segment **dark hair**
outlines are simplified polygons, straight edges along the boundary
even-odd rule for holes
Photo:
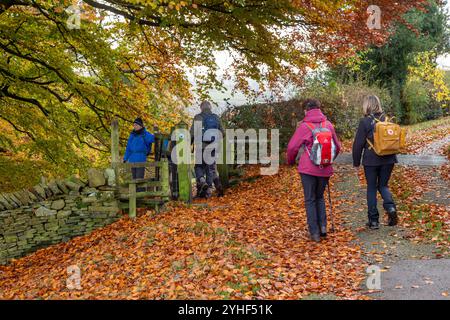
[[[320,101],[316,99],[306,99],[303,103],[303,108],[308,111],[314,109],[320,109],[321,105]]]

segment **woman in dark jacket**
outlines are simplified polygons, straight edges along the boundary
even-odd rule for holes
[[[357,169],[361,163],[361,155],[367,184],[367,195],[368,215],[369,221],[367,225],[370,229],[379,229],[379,213],[377,207],[377,190],[383,198],[383,207],[387,212],[389,217],[388,226],[396,226],[398,218],[397,219],[396,205],[388,186],[389,181],[394,165],[397,161],[396,155],[378,156],[372,149],[367,142],[368,138],[373,144],[373,136],[376,120],[384,121],[385,117],[382,110],[380,99],[376,96],[369,96],[364,99],[363,108],[365,116],[360,121],[353,145],[353,164]]]

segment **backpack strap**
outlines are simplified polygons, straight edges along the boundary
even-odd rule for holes
[[[314,139],[314,132],[316,129],[314,125],[312,124],[314,123],[303,121],[303,123],[305,123],[307,127],[311,130],[313,137]],[[311,156],[310,152],[306,146],[307,145],[304,145],[305,149],[309,156],[310,158]]]
[[[371,141],[367,138],[366,140],[369,145],[369,148],[367,149],[371,150],[375,150],[374,147],[374,146]]]
[[[376,122],[383,122],[383,121],[377,118],[372,114],[368,115]],[[384,116],[385,118],[384,122],[388,121],[389,118],[383,113],[381,113],[380,118]]]
[[[304,122],[311,131],[314,132],[315,128],[316,129],[314,125],[312,123],[308,122],[305,122],[304,120]]]
[[[374,122],[380,121],[372,114],[371,115],[370,113],[369,118],[373,120],[370,122],[376,123]]]
[[[372,114],[370,114],[369,117],[373,119],[373,130],[372,128],[373,133],[375,133],[376,125],[376,123],[384,122],[379,119],[378,119]],[[374,146],[374,142],[373,144],[368,138],[366,140],[369,146],[368,149],[371,150],[375,150]],[[383,112],[380,116],[380,118],[384,116],[385,116],[385,120],[386,122],[386,117]],[[372,126],[372,123],[371,124]]]

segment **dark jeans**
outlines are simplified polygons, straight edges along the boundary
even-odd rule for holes
[[[305,174],[301,174],[301,179],[303,187],[304,193],[308,227],[311,235],[319,235],[321,232],[326,233],[327,221],[326,212],[326,208],[324,196],[325,189],[328,183],[329,179],[328,177],[318,177],[310,175]]]
[[[389,180],[393,170],[394,164],[389,165],[375,166],[364,166],[365,175],[367,183],[367,195],[368,215],[369,221],[378,222],[379,220],[379,213],[377,207],[377,191],[380,193],[383,199],[383,206],[386,211],[396,208],[393,198],[388,186]]]
[[[195,172],[196,180],[198,188],[203,182],[206,182],[209,187],[211,188],[214,182],[217,177],[216,165],[216,161],[214,160],[212,164],[207,164],[203,158],[201,164],[196,164],[194,168]],[[211,153],[211,157],[215,157],[215,152],[214,149]],[[204,151],[205,150],[202,150],[202,156]]]
[[[145,168],[143,167],[139,167],[137,168],[132,168],[132,176],[133,180],[138,179],[143,179],[145,175]],[[147,190],[143,187],[139,187],[135,190],[138,192],[144,192]]]
[[[144,167],[140,167],[138,168],[132,168],[132,176],[133,180],[138,179],[143,179],[145,174],[145,169]]]
[[[204,163],[202,164],[196,164],[194,170],[195,168],[195,173],[196,177],[197,185],[199,185],[203,182],[207,183],[209,187],[212,187],[214,180],[217,176],[216,168],[216,164],[208,164]]]

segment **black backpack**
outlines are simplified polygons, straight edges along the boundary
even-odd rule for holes
[[[203,141],[206,142],[214,142],[216,137],[212,137],[205,139],[205,134],[207,130],[214,129],[218,130],[220,126],[218,118],[215,114],[211,113],[205,115],[203,115],[202,127],[202,133]]]

